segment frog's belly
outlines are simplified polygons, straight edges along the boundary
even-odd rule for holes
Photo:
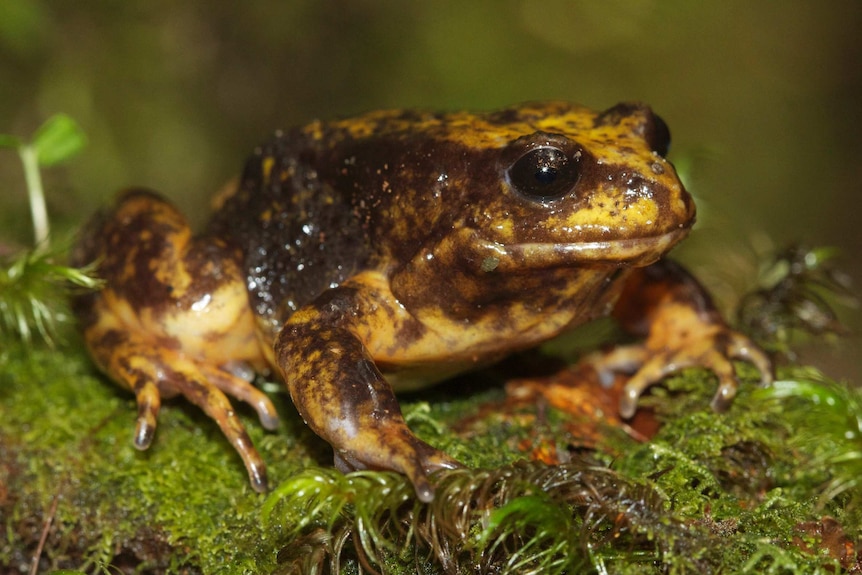
[[[493,364],[507,355],[502,353],[497,355],[441,362],[418,364],[384,365],[378,364],[378,367],[392,387],[397,392],[408,392],[424,388],[443,381],[459,374],[475,370]]]

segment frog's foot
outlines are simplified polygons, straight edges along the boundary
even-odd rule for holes
[[[253,490],[264,493],[268,487],[265,463],[253,445],[226,394],[233,396],[250,404],[256,411],[263,426],[269,430],[278,426],[278,415],[269,399],[259,390],[243,379],[224,369],[193,361],[175,352],[163,350],[157,351],[143,343],[135,343],[127,337],[126,341],[117,345],[105,369],[116,379],[135,391],[138,413],[134,442],[136,448],[143,450],[148,448],[154,436],[161,399],[181,395],[196,405],[215,421],[244,462]]]
[[[265,492],[268,488],[266,468],[227,396],[233,396],[249,404],[256,412],[263,427],[270,430],[277,428],[279,421],[278,414],[268,397],[249,382],[234,374],[235,366],[217,367],[191,360],[175,351],[155,348],[145,342],[135,342],[134,336],[121,336],[115,333],[103,339],[113,339],[115,344],[109,357],[104,358],[105,371],[135,393],[138,411],[134,442],[136,448],[146,450],[154,438],[161,399],[181,395],[202,409],[215,422],[240,456],[247,470],[252,487],[256,492]]]
[[[625,419],[634,416],[638,399],[647,388],[670,374],[689,367],[705,367],[714,372],[719,381],[718,389],[711,403],[712,408],[717,411],[725,410],[736,395],[738,383],[732,359],[743,360],[751,363],[761,372],[761,384],[768,385],[772,380],[772,364],[767,355],[746,336],[715,320],[706,320],[692,312],[682,325],[667,326],[652,330],[644,343],[618,347],[606,354],[589,357],[586,361],[596,369],[604,383],[611,381],[614,372],[635,372],[624,388],[620,404],[620,413]]]
[[[464,467],[460,462],[417,438],[402,421],[393,421],[378,428],[363,431],[346,447],[342,445],[335,453],[335,467],[343,472],[366,469],[391,470],[404,474],[412,484],[418,499],[427,503],[434,499],[434,489],[427,476],[438,470]]]

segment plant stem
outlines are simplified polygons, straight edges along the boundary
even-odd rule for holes
[[[31,145],[24,145],[19,148],[19,154],[23,164],[26,183],[29,197],[34,230],[36,248],[37,252],[48,247],[49,231],[50,233],[45,198],[39,168],[37,150]]]

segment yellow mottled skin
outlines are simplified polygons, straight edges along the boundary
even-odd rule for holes
[[[145,449],[152,439],[162,396],[184,395],[214,419],[243,459],[255,490],[267,489],[266,468],[232,409],[228,395],[252,404],[266,428],[277,426],[277,414],[266,396],[250,383],[253,373],[270,369],[284,378],[296,407],[310,427],[332,445],[340,469],[391,469],[407,474],[424,502],[434,498],[429,473],[460,464],[414,436],[403,420],[393,390],[414,388],[493,361],[597,317],[612,314],[632,333],[645,336],[644,342],[589,359],[603,375],[621,369],[634,371],[621,410],[631,416],[641,391],[673,369],[700,364],[715,371],[721,384],[713,406],[723,408],[735,393],[736,382],[730,358],[749,359],[770,381],[770,362],[756,346],[726,326],[699,285],[684,270],[661,257],[687,235],[696,215],[693,203],[664,155],[670,136],[664,123],[644,104],[622,104],[601,112],[561,102],[525,105],[487,114],[384,111],[335,122],[317,122],[277,135],[249,158],[241,179],[218,194],[207,230],[193,236],[184,218],[164,199],[143,190],[130,191],[86,226],[72,256],[78,265],[96,261],[107,286],[100,292],[79,296],[74,303],[91,353],[102,370],[136,394],[139,412],[134,444]]]

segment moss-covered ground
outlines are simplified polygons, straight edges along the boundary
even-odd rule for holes
[[[410,486],[395,474],[363,473],[344,476],[331,469],[329,448],[304,427],[284,394],[275,396],[284,421],[277,432],[264,432],[248,411],[244,422],[268,464],[273,492],[264,496],[251,491],[241,462],[212,422],[181,400],[164,405],[155,441],[146,453],[135,450],[131,442],[135,413],[133,398],[97,374],[73,337],[60,349],[7,343],[0,355],[0,573],[28,572],[37,556],[38,572],[270,573],[381,572],[392,573],[810,573],[861,572],[858,543],[862,526],[862,451],[860,393],[826,380],[812,369],[780,368],[778,384],[766,391],[752,384],[757,375],[740,366],[747,380],[729,412],[717,415],[707,408],[715,383],[707,372],[691,370],[669,380],[643,400],[651,424],[630,430],[610,416],[602,418],[599,398],[593,419],[606,419],[611,427],[593,421],[589,441],[578,438],[578,425],[546,399],[513,400],[529,383],[489,387],[479,375],[449,387],[406,398],[405,411],[416,432],[471,466],[439,478],[437,498],[430,506],[415,503]],[[575,372],[565,369],[551,384],[565,386]],[[531,457],[556,463],[526,462]]]

